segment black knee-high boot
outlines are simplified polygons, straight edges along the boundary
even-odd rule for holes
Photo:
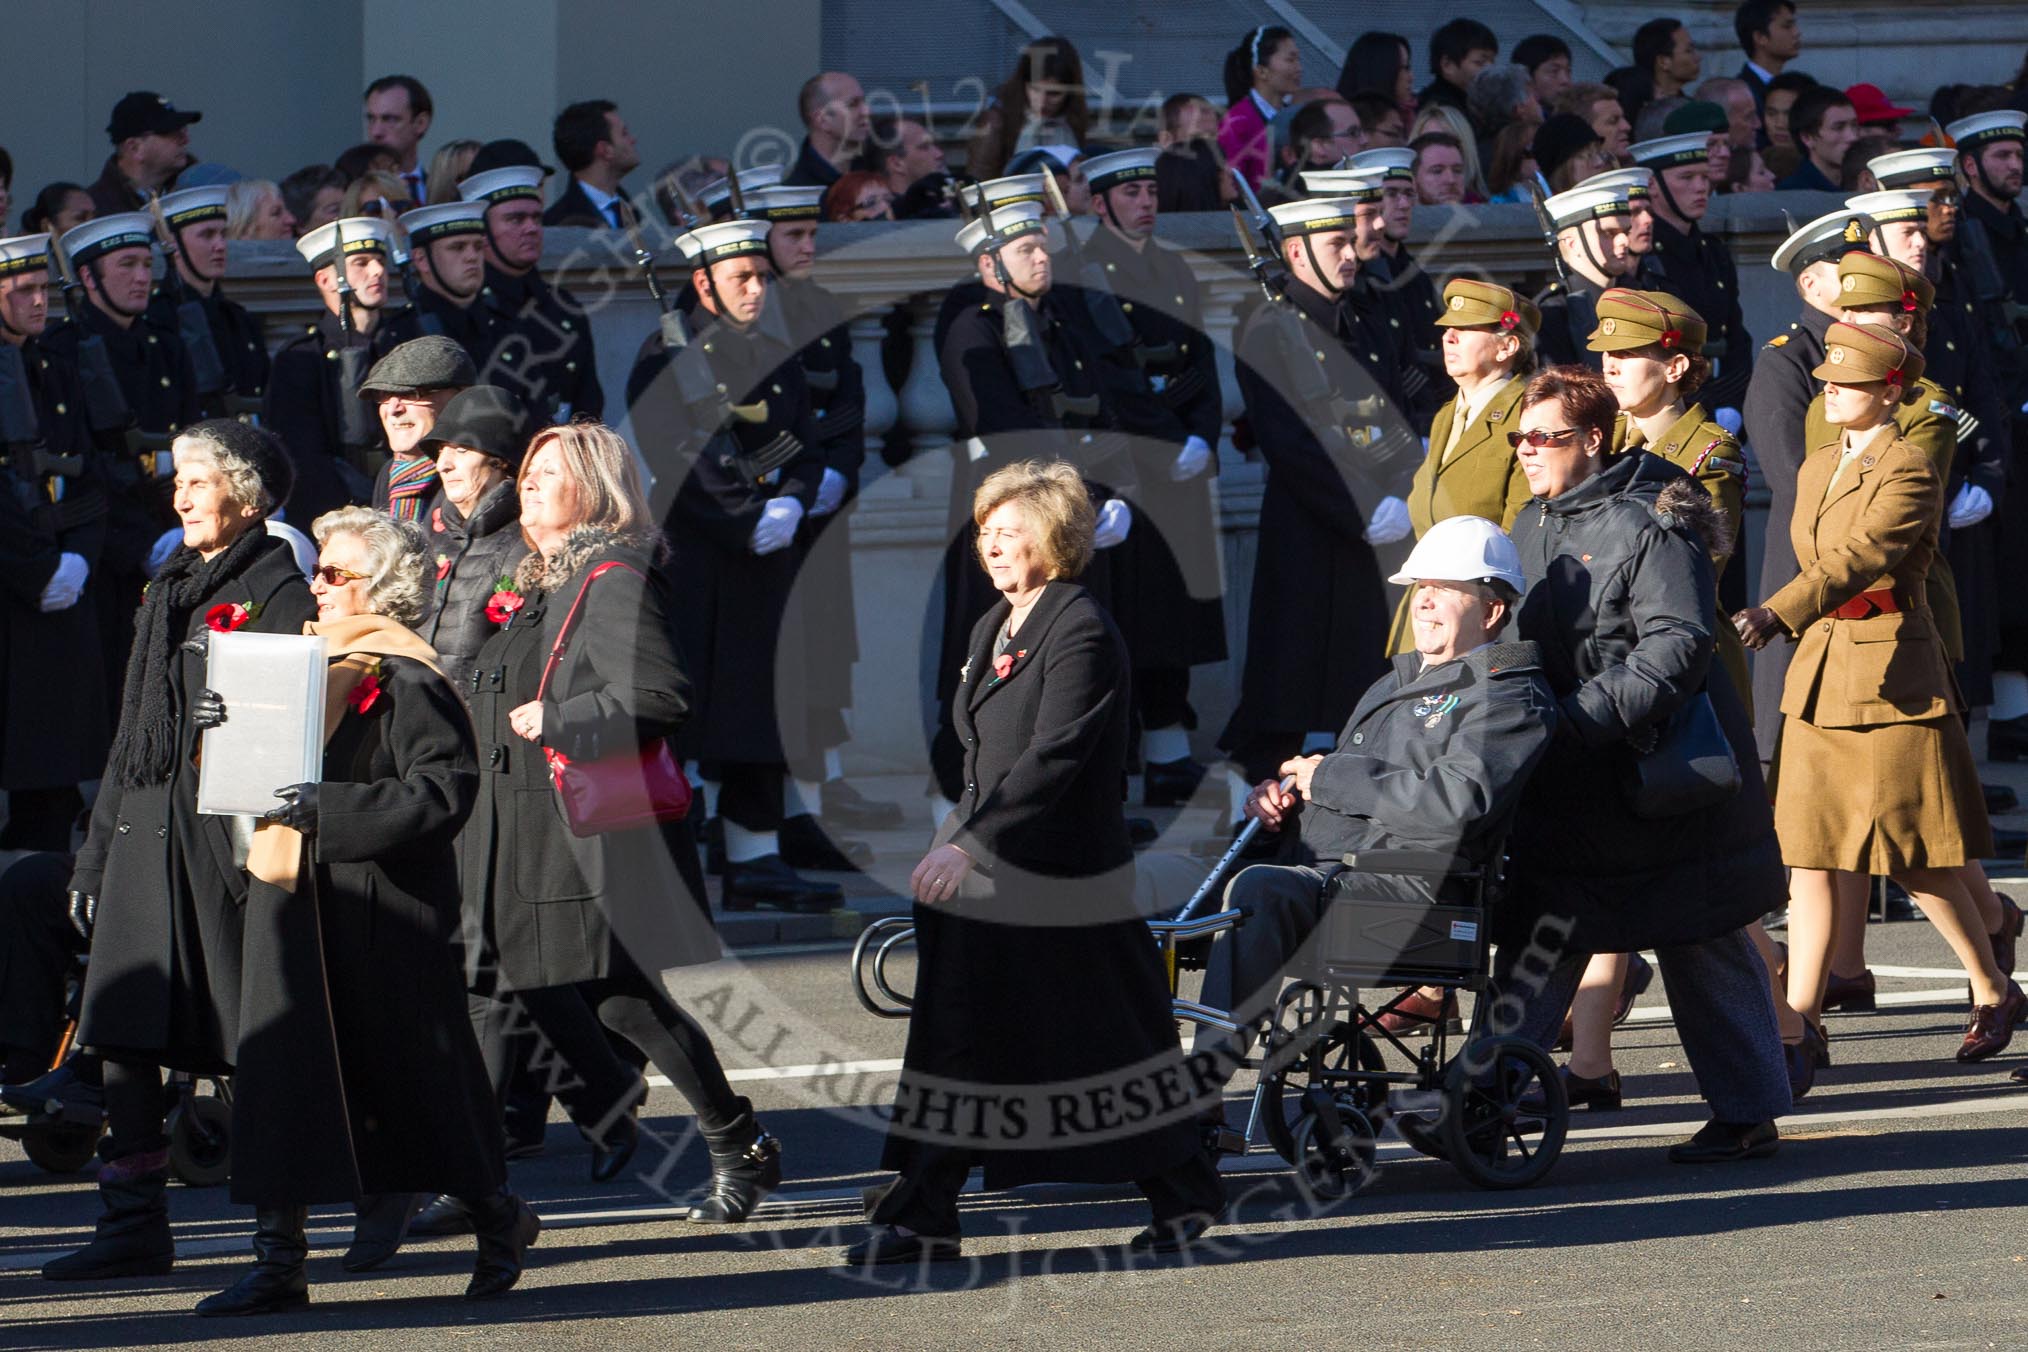
[[[168,1176],[166,1139],[158,1138],[139,1149],[112,1155],[110,1139],[101,1150],[106,1155],[97,1179],[103,1207],[92,1242],[75,1252],[52,1260],[42,1268],[43,1277],[57,1282],[165,1275],[173,1269],[174,1246],[165,1197]]]
[[[705,1197],[687,1213],[689,1221],[709,1223],[737,1223],[746,1220],[758,1204],[782,1182],[781,1143],[760,1126],[747,1099],[739,1099],[742,1111],[726,1128],[704,1133],[712,1166],[712,1177]]]
[[[304,1264],[307,1255],[306,1206],[258,1210],[253,1246],[256,1264],[230,1288],[200,1301],[194,1311],[201,1316],[251,1315],[300,1308],[309,1302]]]

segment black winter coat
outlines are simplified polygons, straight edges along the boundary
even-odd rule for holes
[[[490,344],[484,359],[478,362],[481,381],[512,390],[546,423],[562,422],[578,416],[602,417],[604,406],[590,321],[584,309],[567,289],[551,286],[536,269],[515,277],[488,263],[478,305],[484,309],[483,328]]]
[[[965,752],[966,789],[935,839],[964,849],[978,865],[952,903],[914,908],[920,971],[901,1078],[897,1120],[906,1127],[921,1090],[948,1088],[990,1096],[1004,1087],[1040,1101],[1052,1090],[1079,1090],[1068,1117],[1034,1101],[1020,1123],[990,1116],[978,1133],[961,1119],[957,1144],[979,1153],[991,1189],[1041,1180],[1114,1181],[1159,1175],[1198,1148],[1164,972],[1143,918],[1134,913],[1133,858],[1122,803],[1131,703],[1124,645],[1104,611],[1080,586],[1051,582],[1014,638],[1010,674],[994,679],[994,645],[1011,612],[1004,600],[977,622],[954,717]],[[882,1163],[907,1173],[918,1143],[903,1131],[890,1131]],[[1177,1087],[1177,1097],[1129,1099],[1153,1080]],[[1084,1081],[1113,1089],[1104,1110]]]
[[[126,790],[108,765],[69,888],[100,898],[79,1031],[79,1041],[99,1051],[124,1052],[173,1068],[213,1072],[228,1069],[240,1036],[241,958],[246,876],[236,864],[227,818],[196,814],[196,732],[181,715],[204,678],[205,657],[182,651],[171,671],[171,698],[178,715],[177,769],[168,783]],[[233,601],[255,611],[244,631],[297,635],[314,614],[314,603],[287,543],[273,537],[251,568],[194,607],[185,639],[206,634],[205,614],[214,605]]]
[[[417,631],[437,652],[440,666],[457,688],[470,694],[469,676],[478,651],[500,626],[485,613],[499,581],[513,578],[520,562],[530,550],[519,528],[518,487],[510,480],[496,485],[480,500],[471,518],[464,517],[439,488],[420,522],[426,532],[426,570],[434,578]]]
[[[1781,904],[1787,892],[1770,807],[1742,704],[1713,653],[1714,581],[1707,546],[1694,527],[1711,509],[1708,495],[1685,472],[1654,455],[1638,451],[1620,456],[1585,483],[1553,499],[1535,498],[1512,527],[1529,588],[1518,615],[1520,636],[1537,644],[1561,708],[1561,730],[1526,791],[1510,841],[1509,902],[1495,924],[1501,942],[1526,942],[1542,918],[1570,929],[1559,941],[1568,951],[1610,952],[1711,938],[1730,932]],[[1634,754],[1629,740],[1658,728],[1701,689],[1708,691],[1740,766],[1742,786],[1729,800],[1705,810],[1659,821],[1635,817],[1624,788]]]
[[[688,821],[581,838],[572,834],[548,776],[543,745],[582,761],[635,752],[647,739],[675,735],[690,711],[690,682],[679,665],[668,584],[642,554],[613,542],[574,538],[568,548],[585,553],[580,567],[551,591],[532,594],[512,623],[491,637],[477,655],[471,704],[479,743],[480,792],[459,847],[466,931],[482,941],[467,946],[468,980],[476,978],[478,964],[495,962],[504,989],[542,988],[604,977],[616,941],[645,972],[715,960],[722,951],[711,925],[693,831]],[[542,747],[524,740],[508,728],[508,711],[535,699],[547,657],[588,572],[607,559],[625,562],[639,573],[613,569],[592,583],[544,701]]]
[[[248,880],[240,1034],[234,1079],[232,1196],[239,1203],[270,1207],[353,1201],[363,1193],[439,1191],[470,1199],[491,1195],[506,1177],[497,1107],[466,1009],[465,988],[453,940],[459,917],[456,839],[472,808],[478,778],[469,716],[447,682],[418,661],[379,657],[377,695],[350,705],[327,740],[317,830],[309,839],[305,867],[293,892],[257,879]]]
[[[198,391],[199,411],[203,418],[237,416],[245,407],[234,400],[258,401],[263,395],[272,367],[262,324],[248,309],[225,296],[222,285],[215,285],[208,296],[158,284],[152,293],[147,313],[150,321],[167,330],[181,333],[180,302],[186,300],[195,304],[219,360],[221,382],[216,388]]]

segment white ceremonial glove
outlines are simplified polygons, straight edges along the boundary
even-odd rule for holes
[[[1212,447],[1200,437],[1193,435],[1187,438],[1169,472],[1172,481],[1181,482],[1196,477],[1213,461]]]
[[[1093,545],[1098,549],[1112,548],[1123,542],[1128,536],[1133,521],[1131,509],[1125,501],[1115,498],[1106,501],[1099,510]]]
[[[1731,435],[1737,438],[1743,426],[1743,419],[1739,409],[1729,406],[1717,408],[1713,415],[1715,421]]]
[[[39,609],[45,613],[64,610],[74,606],[79,600],[89,572],[89,565],[83,557],[74,553],[65,552],[60,555],[59,564],[40,598]]]
[[[792,497],[776,497],[766,504],[752,534],[750,548],[756,555],[765,555],[787,547],[793,541],[796,530],[805,512],[800,501]]]
[[[824,516],[833,513],[842,505],[847,487],[847,479],[836,470],[826,467],[823,471],[815,502],[809,514],[815,516]]]
[[[1398,497],[1388,496],[1381,501],[1372,513],[1364,532],[1366,542],[1377,545],[1392,544],[1405,538],[1411,533],[1412,525],[1406,503]]]
[[[1982,487],[1967,481],[1953,498],[1948,510],[1948,524],[1953,529],[1963,529],[1979,523],[1991,515],[1994,509],[1994,502],[1989,492]]]

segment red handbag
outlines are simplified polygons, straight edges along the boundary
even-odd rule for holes
[[[632,753],[620,752],[592,761],[574,761],[552,747],[543,749],[565,818],[575,836],[585,837],[683,819],[689,814],[693,790],[664,738],[655,738]],[[536,696],[539,703],[544,698],[553,670],[562,653],[592,581],[616,567],[640,575],[638,570],[620,561],[609,561],[591,569],[566,617],[546,663]]]

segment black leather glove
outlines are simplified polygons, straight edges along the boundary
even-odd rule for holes
[[[181,651],[199,657],[208,657],[208,645],[209,637],[207,632],[188,639],[179,645]]]
[[[70,890],[67,894],[69,920],[74,928],[87,942],[91,939],[96,917],[97,899],[94,895]]]
[[[222,725],[227,719],[227,711],[223,699],[215,690],[205,687],[198,690],[190,705],[189,716],[194,727],[201,732]]]
[[[285,801],[264,815],[264,819],[291,827],[305,834],[313,834],[317,829],[319,809],[319,783],[301,783],[277,790],[275,796]]]

